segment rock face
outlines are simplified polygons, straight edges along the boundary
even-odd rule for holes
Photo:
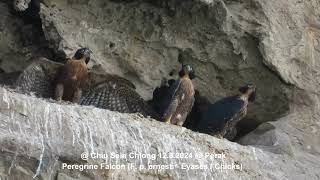
[[[0,66],[2,71],[9,72],[20,70],[37,56],[53,57],[51,50],[57,56],[71,56],[78,47],[88,47],[94,51],[92,69],[99,71],[105,71],[125,77],[135,84],[139,93],[146,99],[151,98],[152,91],[166,79],[176,78],[180,63],[188,63],[194,66],[198,77],[194,82],[198,91],[212,102],[222,97],[236,93],[238,87],[248,82],[255,83],[258,88],[257,102],[249,107],[248,118],[241,123],[246,127],[268,121],[275,121],[262,124],[254,131],[239,140],[241,145],[190,131],[183,128],[167,125],[133,115],[121,114],[99,109],[69,105],[61,105],[11,92],[5,89],[0,89],[0,179],[19,179],[23,176],[27,179],[110,179],[263,179],[320,179],[320,123],[320,73],[320,2],[316,0],[303,1],[297,0],[248,0],[244,1],[232,0],[165,0],[157,2],[146,0],[91,0],[83,1],[43,0],[41,4],[35,0],[18,1],[19,12],[28,7],[39,7],[42,32],[27,20],[29,9],[14,15],[10,10],[11,4],[6,1],[0,3],[1,14],[0,27]],[[109,170],[83,171],[62,169],[63,163],[72,164],[98,164],[103,160],[97,159],[81,160],[80,155],[84,152],[91,152],[127,154],[133,152],[152,154],[163,152],[188,152],[193,154],[214,153],[226,153],[225,163],[243,164],[243,170],[212,171],[208,170],[183,170],[181,164],[207,165],[222,163],[221,159],[211,160],[207,158],[167,159],[157,158],[153,160],[134,158],[127,161],[112,159],[113,163],[124,164],[147,165],[148,163],[161,165],[178,164],[174,170],[157,171],[149,170]]]
[[[14,0],[13,2],[13,6],[16,11],[23,11],[27,10],[31,1],[32,0]]]
[[[94,51],[93,58],[103,71],[120,75],[132,81],[137,87],[138,92],[146,99],[150,99],[153,91],[164,79],[177,78],[177,73],[180,66],[179,61],[193,65],[198,78],[194,80],[197,90],[211,101],[236,93],[238,88],[248,82],[254,83],[259,87],[258,102],[250,108],[248,119],[259,122],[273,120],[289,110],[289,101],[291,94],[291,88],[283,83],[278,76],[267,68],[263,62],[263,53],[259,52],[260,39],[270,29],[267,25],[268,21],[261,7],[250,2],[243,3],[216,1],[182,1],[174,0],[159,2],[155,2],[143,0],[137,1],[116,1],[94,0],[80,2],[76,1],[67,1],[46,0],[41,7],[40,13],[46,38],[51,42],[50,44],[57,53],[64,53],[71,56],[77,48],[87,46]],[[245,6],[246,16],[241,17],[236,6]]]
[[[277,145],[285,150],[275,154],[263,149],[248,146],[244,146],[224,140],[217,139],[207,135],[196,133],[181,127],[166,124],[149,119],[143,119],[136,115],[123,114],[94,108],[75,105],[61,105],[49,102],[36,98],[15,93],[2,88],[0,88],[0,107],[0,143],[2,152],[0,156],[0,179],[19,179],[23,177],[27,179],[56,179],[60,180],[83,179],[296,179],[319,179],[319,156],[310,152],[303,152],[297,149],[295,144],[288,142]],[[64,165],[74,165],[100,165],[97,170],[68,170]],[[112,163],[116,165],[125,165],[127,169],[114,169],[108,170],[100,167],[102,162]],[[184,158],[166,158],[159,153],[184,153],[191,154]],[[172,169],[162,170],[155,170],[154,166],[149,169],[142,169],[151,165],[172,165]],[[220,170],[216,168],[226,165],[242,165],[242,169]],[[187,164],[191,165],[209,169],[185,170]],[[108,159],[97,158],[92,153],[109,154]],[[216,158],[202,158],[198,155],[207,154],[216,155]],[[112,157],[112,153],[128,155],[117,158]],[[92,154],[87,160],[83,153]],[[130,169],[131,165],[137,169]],[[210,171],[210,164],[214,166]],[[142,155],[134,156],[133,153]]]
[[[28,4],[29,1],[16,0],[14,1],[0,1],[0,17],[1,15],[0,24],[0,73],[4,72],[8,73],[22,70],[26,66],[31,63],[34,57],[44,56],[52,58],[52,55],[46,46],[46,41],[44,38],[43,32],[38,28],[39,24],[33,13],[34,10],[28,10],[24,12],[15,12],[9,8],[12,7],[20,8],[21,11],[30,6]]]
[[[22,69],[24,65],[30,61],[30,50],[28,53],[28,48],[21,40],[23,24],[22,20],[14,17],[9,11],[8,5],[4,3],[0,2],[0,11],[1,15],[0,26],[1,31],[0,34],[0,65],[2,71],[10,72],[20,70]]]

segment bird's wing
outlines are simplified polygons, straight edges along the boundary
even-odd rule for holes
[[[163,116],[163,119],[166,120],[175,112],[178,106],[181,101],[182,94],[183,90],[183,88],[181,84],[181,79],[180,79],[176,81],[175,82],[170,88],[171,98],[170,103]]]
[[[88,90],[84,92],[80,102],[81,105],[91,105],[99,108],[113,110],[111,111],[116,111],[124,113],[129,113],[129,109],[127,105],[124,97],[120,96],[117,92],[117,85],[109,81],[104,81],[91,86]]]
[[[233,97],[228,97],[221,100],[209,106],[207,110],[203,112],[198,128],[200,132],[209,133],[211,133],[222,128],[226,122],[231,120],[240,112],[244,105],[243,101],[237,98],[237,96],[231,96]]]
[[[155,117],[152,110],[134,89],[136,87],[131,82],[118,76],[107,74],[98,74],[93,72],[89,72],[85,88],[83,88],[83,95],[80,101],[80,104],[85,105],[92,105],[101,108],[126,113],[139,113]],[[38,97],[51,98],[54,96],[54,92],[57,74],[61,75],[61,71],[63,64],[53,62],[49,60],[42,58],[30,64],[21,74],[15,84],[19,92],[26,93],[34,92]]]
[[[55,77],[59,70],[63,65],[64,64],[54,62],[49,60],[45,58],[39,58],[39,59],[33,62],[25,68],[21,74],[19,76],[15,84],[16,89],[20,92],[24,93],[28,93],[33,92],[36,96],[41,97],[48,98],[53,97],[54,89],[54,83]]]
[[[12,87],[16,82],[22,72],[18,71],[16,72],[4,73],[0,73],[0,84],[3,85],[7,86],[12,88]]]
[[[210,107],[209,107],[217,118],[223,120],[227,121],[232,119],[236,114],[240,112],[243,107],[244,104],[245,103],[236,96],[234,96],[232,97],[226,98],[213,104],[211,109]]]
[[[188,107],[188,115],[192,110],[193,105],[194,106],[195,101],[195,97],[192,97],[192,99]]]
[[[150,116],[156,119],[159,119],[158,115],[155,112],[149,105],[134,89],[123,86],[117,90],[119,96],[125,97],[126,103],[128,107],[130,112],[137,113],[135,112],[143,114],[145,116]]]
[[[129,87],[134,89],[136,88],[135,85],[128,80],[119,76],[106,73],[100,73],[90,72],[89,70],[88,77],[87,83],[88,81],[87,87],[93,87],[102,82],[109,82],[112,84],[117,84],[118,86],[122,86]]]
[[[173,95],[174,91],[172,87],[174,84],[175,80],[173,80],[173,82],[169,85],[171,86],[165,85],[161,85],[161,86],[156,88],[153,92],[153,97],[150,103],[156,112],[161,116],[163,116],[163,115],[170,103],[172,98],[172,93]]]
[[[81,99],[80,105],[91,105],[100,108],[107,109],[124,113],[140,113],[146,116],[156,117],[156,115],[149,106],[133,88],[122,81],[118,81],[118,79],[113,79],[109,76],[108,79],[91,86],[89,90],[85,92]]]

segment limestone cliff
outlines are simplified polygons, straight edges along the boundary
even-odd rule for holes
[[[171,126],[135,115],[122,114],[94,108],[60,104],[16,93],[4,88],[0,88],[0,179],[17,179],[21,177],[43,179],[194,179],[320,179],[320,126],[319,122],[320,116],[320,2],[316,0],[303,1],[299,0],[186,0],[182,1],[176,0],[153,1],[149,0],[14,0],[0,0],[0,71],[7,73],[20,71],[37,57],[44,57],[56,61],[62,61],[80,47],[88,47],[94,51],[92,69],[119,75],[128,79],[136,85],[138,93],[150,100],[153,90],[165,80],[175,78],[181,62],[187,62],[194,66],[198,77],[195,81],[196,89],[212,103],[222,97],[235,93],[239,86],[248,82],[256,83],[258,90],[257,102],[250,106],[247,118],[241,122],[244,128],[254,128],[261,123],[258,128],[239,140],[238,144],[190,131],[184,128]],[[183,159],[168,159],[158,158],[149,163],[147,159],[134,158],[127,160],[121,159],[116,163],[123,164],[147,165],[148,163],[165,165],[178,164],[177,168],[160,172],[143,170],[131,171],[126,170],[70,171],[61,169],[63,163],[76,164],[100,164],[99,160],[82,161],[80,157],[82,152],[121,153],[137,152],[148,154],[156,154],[160,152],[183,152],[195,154],[213,153],[226,153],[225,163],[242,164],[243,170],[212,171],[208,170],[183,170],[180,164],[208,165],[222,163],[221,159],[202,159],[198,157]],[[0,81],[7,83],[8,74],[1,74]]]

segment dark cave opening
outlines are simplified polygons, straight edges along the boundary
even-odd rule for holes
[[[65,60],[65,56],[60,54],[55,53],[53,49],[50,48],[49,43],[46,38],[42,28],[42,21],[39,13],[40,11],[40,6],[41,0],[31,0],[26,10],[18,12],[13,7],[12,8],[13,4],[9,4],[11,13],[19,18],[23,21],[24,25],[21,31],[22,31],[23,37],[22,41],[26,46],[29,45],[34,46],[33,50],[32,48],[32,53],[34,57],[44,57],[48,59],[50,59],[54,61],[60,62]]]

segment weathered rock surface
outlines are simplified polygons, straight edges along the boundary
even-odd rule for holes
[[[32,1],[30,0],[13,0],[13,6],[16,11],[24,11],[28,9],[29,5],[29,3]]]
[[[164,79],[175,78],[181,62],[190,63],[195,67],[198,77],[195,81],[197,89],[212,102],[222,97],[235,93],[238,86],[250,81],[258,86],[257,102],[249,108],[248,118],[244,123],[275,121],[262,124],[254,131],[239,140],[240,145],[193,132],[174,126],[170,126],[133,115],[121,114],[99,109],[69,105],[60,105],[0,89],[0,179],[32,179],[33,175],[37,179],[168,179],[320,179],[319,171],[320,167],[320,80],[319,76],[320,42],[320,2],[316,0],[303,1],[299,0],[286,1],[282,0],[249,0],[245,1],[231,0],[167,0],[156,2],[148,0],[91,0],[85,1],[43,0],[40,13],[45,38],[56,55],[72,55],[79,46],[87,46],[94,51],[93,64],[97,70],[117,74],[130,80],[137,86],[139,93],[147,99],[151,97],[152,91]],[[76,171],[62,170],[61,163],[78,164],[87,163],[80,159],[81,152],[128,153],[132,151],[147,153],[169,152],[212,153],[226,152],[226,163],[236,162],[243,165],[243,170],[213,171],[206,170],[188,171],[179,168],[162,172],[146,171],[109,170],[99,171]],[[35,56],[49,56],[42,50],[46,47],[42,42],[36,45],[34,37],[39,34],[34,27],[9,11],[8,1],[0,2],[1,17],[0,24],[0,68],[6,72],[20,70]],[[151,164],[198,164],[207,165],[222,162],[218,159],[158,159]],[[130,159],[116,162],[122,164],[132,163],[146,165],[148,160]],[[90,164],[99,163],[99,160],[87,160]]]
[[[252,82],[260,86],[258,101],[251,108],[246,122],[263,122],[273,120],[289,111],[290,101],[292,97],[292,87],[283,83],[280,78],[286,82],[315,93],[319,85],[317,57],[319,59],[318,36],[318,20],[319,4],[316,0],[305,2],[296,1],[292,3],[254,0],[244,2],[215,0],[207,1],[184,1],[168,0],[161,2],[153,2],[145,0],[129,1],[104,1],[100,0],[80,1],[69,1],[45,0],[40,13],[43,25],[43,30],[51,48],[58,55],[63,54],[72,55],[79,46],[89,46],[94,52],[95,68],[114,74],[118,74],[130,80],[136,85],[140,94],[148,100],[151,96],[153,91],[164,79],[175,78],[180,61],[192,64],[197,71],[198,78],[195,82],[197,89],[212,102],[222,97],[236,93],[237,88],[247,82]],[[18,63],[9,63],[2,68],[8,71],[9,67],[20,70],[13,65]],[[29,1],[15,1],[29,7]],[[274,70],[280,77],[271,72],[265,65]],[[24,54],[19,60],[25,64]],[[10,56],[2,59],[15,59]],[[25,32],[17,34],[28,34]],[[24,48],[15,48],[19,50]]]
[[[4,72],[8,73],[18,71],[20,71],[25,68],[28,64],[32,62],[35,57],[44,56],[51,56],[50,50],[46,46],[46,41],[44,38],[44,36],[38,27],[36,27],[40,24],[33,19],[31,9],[25,12],[19,12],[13,13],[14,11],[9,7],[22,4],[28,7],[28,1],[0,1],[0,63],[0,73]],[[24,9],[21,6],[21,11]]]
[[[24,44],[22,38],[23,27],[24,28],[22,20],[17,18],[9,12],[9,9],[7,4],[0,2],[0,17],[1,15],[0,24],[0,50],[1,48],[0,55],[0,65],[2,71],[10,72],[20,70],[27,64],[30,59],[31,54],[28,45]]]
[[[245,2],[237,2],[216,0],[212,1],[188,1],[169,0],[158,2],[144,0],[130,1],[109,1],[101,0],[77,1],[68,1],[46,0],[42,6],[40,13],[45,34],[53,49],[59,53],[65,53],[70,57],[78,47],[88,46],[94,53],[93,58],[103,71],[119,75],[132,81],[137,87],[138,92],[146,99],[151,98],[152,92],[163,80],[177,77],[177,71],[180,67],[180,62],[189,63],[194,66],[198,78],[194,81],[197,89],[212,102],[220,98],[237,93],[237,88],[251,81],[259,87],[258,102],[251,107],[248,118],[252,121],[263,122],[275,119],[289,110],[289,100],[291,96],[291,88],[283,83],[278,76],[265,67],[263,55],[259,50],[260,41],[265,32],[269,31],[268,20],[259,4],[255,5],[253,1]],[[239,13],[237,6],[247,13]]]
[[[193,132],[184,128],[159,122],[149,119],[143,119],[136,115],[122,114],[90,107],[83,107],[76,105],[62,105],[15,93],[2,88],[0,88],[0,143],[1,147],[0,164],[0,179],[20,179],[23,175],[24,179],[79,179],[283,179],[319,179],[320,158],[316,154],[296,149],[293,142],[291,146],[294,153],[279,153],[275,154],[259,148],[244,146],[224,140],[219,139],[206,135]],[[72,164],[99,164],[106,161],[102,159],[92,159],[84,160],[80,159],[82,152],[91,153],[104,153],[129,154],[135,152],[144,154],[173,153],[182,153],[201,154],[205,153],[218,154],[223,153],[227,156],[223,159],[217,158],[213,159],[196,157],[181,159],[169,158],[138,158],[118,159],[108,158],[107,162],[126,165],[132,163],[137,167],[142,165],[148,168],[148,164],[176,165],[173,170],[165,170],[161,171],[149,170],[106,170],[102,169],[81,171],[77,170],[67,170],[62,168],[63,163]],[[182,170],[184,163],[190,165],[197,165],[208,166],[218,164],[242,164],[242,170]],[[298,130],[291,133],[298,133]]]

